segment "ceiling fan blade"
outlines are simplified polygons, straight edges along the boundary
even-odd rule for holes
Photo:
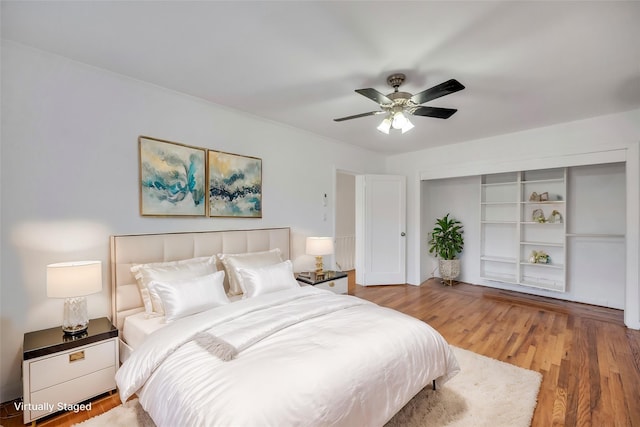
[[[411,101],[417,104],[421,104],[440,97],[459,91],[465,88],[461,83],[454,79],[452,79],[445,82],[435,86],[422,92],[416,94],[411,97]]]
[[[334,121],[338,122],[357,118],[373,115],[383,114],[387,112],[383,111],[370,111],[372,112],[363,113],[355,115],[334,119]]]
[[[419,106],[414,109],[407,110],[410,114],[420,116],[434,117],[435,118],[446,119],[453,115],[458,110],[456,109],[444,108],[424,106]]]
[[[363,89],[358,89],[354,91],[370,99],[379,104],[390,104],[394,102],[385,95],[378,91],[372,88],[367,88]]]

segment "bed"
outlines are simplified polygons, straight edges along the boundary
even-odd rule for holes
[[[120,351],[122,364],[115,377],[123,403],[135,394],[158,427],[179,425],[264,426],[382,426],[426,385],[446,382],[460,370],[448,344],[439,333],[422,321],[352,296],[336,294],[310,286],[300,287],[294,279],[289,251],[290,231],[287,227],[271,229],[111,236],[112,320],[121,333]],[[189,266],[199,277],[155,279],[142,288],[139,266],[169,265],[184,271],[182,262],[198,262]],[[155,302],[164,306],[156,310]]]

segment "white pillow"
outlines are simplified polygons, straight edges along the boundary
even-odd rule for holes
[[[175,261],[141,264],[132,266],[131,271],[134,275],[137,281],[140,292],[147,314],[155,313],[160,315],[164,314],[162,302],[157,293],[150,291],[148,287],[149,283],[154,280],[164,282],[198,277],[207,275],[217,271],[215,255],[214,256],[202,257],[188,259]]]
[[[230,303],[225,292],[223,283],[225,274],[223,270],[208,275],[195,278],[183,279],[170,282],[153,281],[149,283],[149,288],[158,294],[162,301],[165,315],[165,322],[170,322],[176,319],[201,312],[217,306]]]
[[[280,263],[283,261],[280,249],[276,248],[268,251],[254,252],[238,254],[218,254],[218,257],[222,263],[226,271],[229,282],[229,294],[234,295],[238,295],[242,293],[241,278],[238,272],[238,268],[257,268]]]
[[[264,267],[254,268],[250,269],[246,268],[239,268],[238,271],[242,279],[241,283],[244,294],[244,298],[248,298],[281,290],[299,287],[298,283],[294,278],[292,261],[288,260],[281,263]]]

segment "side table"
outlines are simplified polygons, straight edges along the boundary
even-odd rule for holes
[[[106,317],[90,320],[87,332],[77,335],[65,335],[60,327],[25,333],[23,347],[23,380],[24,424],[31,423],[40,418],[62,410],[81,410],[77,404],[103,393],[116,389],[115,374],[119,366],[118,331]]]

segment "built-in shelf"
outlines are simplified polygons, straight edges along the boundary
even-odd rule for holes
[[[554,264],[533,263],[532,263],[523,261],[519,264],[523,265],[532,266],[544,268],[563,269],[564,269],[564,265]]]
[[[506,283],[517,284],[518,282],[516,275],[501,274],[497,274],[493,273],[495,274],[485,274],[482,278],[486,280]]]
[[[518,182],[516,181],[512,181],[508,182],[504,182],[488,183],[482,183],[482,186],[485,187],[489,187],[508,186],[512,186],[518,184]]]
[[[565,286],[563,281],[556,281],[550,280],[540,277],[536,277],[532,278],[524,278],[520,280],[519,284],[526,286],[542,289],[552,290],[559,291],[564,291]]]
[[[480,277],[486,280],[497,281],[565,292],[566,227],[567,199],[567,170],[564,168],[484,175],[481,180],[480,220],[481,232]],[[551,263],[547,264],[528,262],[533,251],[544,252],[549,256]],[[556,211],[560,213],[561,221],[550,222]],[[536,200],[534,193],[544,196],[548,200]],[[545,222],[536,221],[540,217],[544,217]]]
[[[557,204],[563,204],[566,202],[563,200],[552,200],[548,201],[523,201],[519,203],[525,204],[538,205]]]
[[[519,261],[515,258],[506,257],[492,256],[482,256],[481,259],[483,261],[488,261],[504,263],[510,263],[514,264],[518,262]]]
[[[521,221],[520,224],[525,225],[533,225],[549,227],[550,226],[562,226],[563,224],[564,223],[556,222],[557,223],[545,222],[544,223],[533,221]]]
[[[544,184],[555,183],[560,183],[564,185],[565,180],[564,176],[563,178],[558,178],[540,179],[536,179],[530,180],[526,179],[522,179],[521,183],[531,184],[535,184],[540,183]]]
[[[500,201],[498,202],[481,202],[482,205],[516,205],[519,203],[517,202],[512,202],[506,201],[504,202]]]
[[[625,238],[625,234],[619,234],[597,233],[568,233],[567,232],[566,237],[579,238],[611,238],[620,239]]]
[[[498,220],[484,220],[480,222],[484,224],[516,224],[519,222],[517,221]]]
[[[520,245],[533,246],[539,246],[558,247],[564,247],[564,243],[552,242],[534,242],[522,241],[521,240]]]

